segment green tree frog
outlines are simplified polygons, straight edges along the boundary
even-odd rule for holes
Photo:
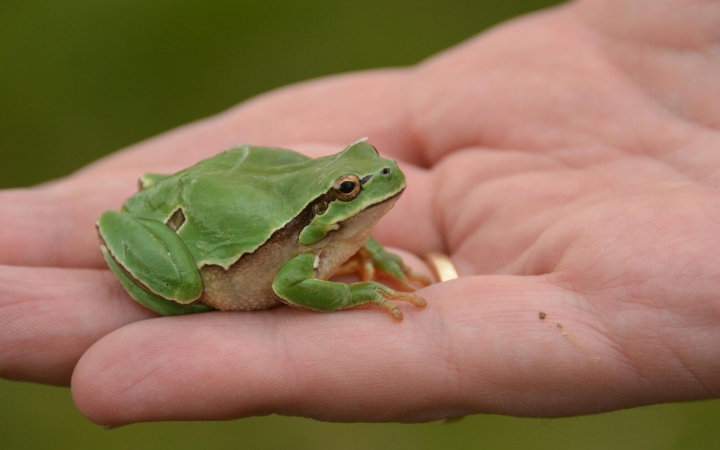
[[[139,178],[140,191],[125,201],[120,211],[104,211],[97,224],[102,254],[109,267],[130,295],[141,304],[163,315],[175,315],[216,310],[258,310],[284,304],[327,312],[370,304],[390,312],[395,319],[402,319],[402,313],[393,300],[409,301],[418,307],[426,306],[426,300],[411,292],[399,292],[372,280],[376,273],[391,278],[409,291],[428,285],[429,279],[410,270],[397,255],[387,252],[370,234],[380,217],[390,210],[406,187],[405,177],[394,161],[382,158],[373,146],[361,139],[334,155],[313,159],[291,150],[245,145],[228,150],[172,175],[146,174]],[[358,273],[363,281],[349,284],[327,280],[334,274]]]

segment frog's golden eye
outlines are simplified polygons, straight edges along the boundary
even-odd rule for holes
[[[324,214],[327,210],[328,206],[328,203],[324,201],[320,201],[320,202],[314,204],[312,208],[314,214],[316,215],[320,215]]]
[[[336,198],[341,201],[350,201],[357,197],[361,191],[361,182],[358,177],[352,174],[340,176],[333,184],[333,192]]]

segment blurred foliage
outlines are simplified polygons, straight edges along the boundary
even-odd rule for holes
[[[559,2],[548,0],[531,0],[508,2],[497,0],[365,0],[343,1],[321,0],[230,1],[156,0],[69,0],[58,2],[35,0],[1,0],[0,11],[0,187],[27,186],[69,173],[108,153],[181,124],[218,112],[250,97],[285,84],[329,74],[369,68],[412,64],[460,41],[493,24],[527,11]]]
[[[226,1],[152,0],[66,0],[62,1],[2,0],[0,7],[0,187],[27,186],[67,174],[108,153],[181,124],[218,112],[254,95],[293,82],[334,73],[378,67],[413,64],[492,25],[519,14],[558,3],[550,0],[515,1],[489,0],[358,0],[346,2],[327,0]],[[332,449],[388,448],[425,448],[642,449],[720,449],[720,401],[655,406],[588,417],[548,420],[475,415],[453,424],[328,424],[302,419],[271,416],[219,423],[167,423],[134,425],[107,432],[86,420],[75,410],[67,389],[0,380],[0,449],[164,448],[291,448]]]
[[[0,381],[0,448],[9,450],[24,449],[200,449],[280,449],[284,448],[322,450],[409,449],[417,450],[436,449],[507,449],[560,450],[569,449],[596,450],[681,450],[718,449],[720,442],[720,427],[716,426],[720,413],[720,402],[712,401],[654,406],[599,415],[564,419],[524,419],[486,415],[473,416],[448,424],[435,423],[407,425],[399,424],[330,424],[305,419],[274,416],[253,418],[224,422],[188,422],[137,424],[107,431],[89,422],[73,408],[68,389]]]

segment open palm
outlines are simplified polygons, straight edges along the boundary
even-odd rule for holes
[[[105,424],[174,419],[220,419],[272,412],[331,420],[428,420],[479,412],[540,416],[583,414],[651,403],[714,397],[720,389],[720,280],[720,79],[720,3],[685,0],[586,0],[506,24],[412,68],[361,73],[314,81],[265,95],[218,116],[160,136],[98,162],[66,179],[31,189],[2,192],[0,202],[4,222],[0,246],[0,376],[59,384],[72,381],[75,403],[91,420]],[[435,250],[450,254],[462,278],[425,288],[426,310],[405,307],[405,320],[399,323],[372,309],[320,314],[286,307],[251,313],[215,313],[159,319],[133,302],[103,265],[93,224],[103,210],[118,207],[133,191],[140,172],[172,172],[241,142],[291,147],[313,156],[330,153],[365,135],[386,156],[398,159],[408,177],[408,192],[375,230],[380,242],[419,255]],[[419,260],[406,258],[422,270]]]

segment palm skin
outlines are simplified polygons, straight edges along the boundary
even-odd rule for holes
[[[587,0],[511,22],[412,68],[355,74],[310,82],[265,95],[218,116],[172,132],[105,159],[64,180],[31,189],[2,192],[0,206],[5,223],[0,240],[0,345],[0,376],[58,384],[72,383],[74,399],[87,418],[102,424],[181,419],[222,419],[274,412],[337,421],[421,421],[481,412],[548,417],[591,413],[652,403],[715,397],[720,389],[720,218],[720,102],[719,3],[682,0]],[[375,230],[380,242],[420,255],[433,250],[450,254],[462,278],[423,289],[427,309],[404,308],[405,320],[399,323],[372,309],[323,314],[284,308],[252,313],[212,313],[183,317],[157,318],[127,297],[102,262],[92,224],[104,209],[117,208],[134,190],[138,173],[174,171],[240,142],[293,147],[313,156],[334,152],[365,134],[381,153],[399,160],[408,177],[408,192]],[[418,260],[404,254],[414,267],[423,269]]]

